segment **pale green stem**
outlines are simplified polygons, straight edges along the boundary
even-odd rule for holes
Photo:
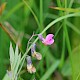
[[[58,22],[66,18],[77,16],[80,16],[80,11],[79,13],[75,13],[66,15],[62,17],[60,17],[53,21],[49,24],[46,26],[46,28],[40,33],[42,34],[47,30],[53,25]],[[21,59],[21,63],[23,59],[24,59],[31,48],[32,44],[37,42],[38,40],[38,36],[28,49],[25,53]]]

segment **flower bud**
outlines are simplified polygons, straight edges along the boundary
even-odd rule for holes
[[[33,65],[31,71],[32,69],[32,73],[35,73],[36,71],[36,69]]]
[[[33,44],[31,48],[31,53],[34,53],[35,52],[36,44]]]
[[[27,58],[27,63],[28,65],[32,65],[31,57],[29,55]]]
[[[36,53],[36,56],[37,60],[41,60],[42,59],[42,55],[40,53]]]
[[[34,57],[38,60],[41,60],[42,59],[42,55],[39,53],[35,51],[36,52],[32,53],[32,57]]]
[[[29,73],[35,73],[36,72],[36,68],[34,67],[32,63],[31,58],[29,55],[27,58],[27,69]]]
[[[35,48],[36,44],[33,44],[31,48],[31,54],[33,58],[34,56],[37,60],[41,60],[42,59],[42,55],[40,53],[36,52]]]
[[[42,42],[44,38],[43,38],[42,34],[38,34],[38,35],[39,38]]]

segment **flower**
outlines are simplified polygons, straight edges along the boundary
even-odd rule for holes
[[[47,38],[43,38],[43,37],[40,33],[38,36],[40,40],[41,40],[43,44],[48,45],[50,45],[54,43],[53,35],[54,36],[53,34],[49,34],[45,37]]]
[[[44,40],[43,36],[41,35],[43,34],[38,34],[39,39],[42,41]]]
[[[35,51],[36,52],[32,53],[32,57],[34,57],[38,60],[41,60],[42,59],[42,55],[39,53]]]
[[[31,48],[31,54],[33,58],[34,56],[37,60],[41,60],[42,59],[42,55],[40,53],[36,52],[35,47],[36,49],[36,44],[33,44]]]
[[[36,72],[36,68],[34,67],[32,63],[31,58],[29,55],[27,58],[27,69],[29,73],[35,73]]]
[[[42,59],[42,55],[41,54],[37,52],[36,55],[37,60],[41,60]]]
[[[36,44],[34,43],[33,45],[32,43],[31,50],[32,55],[34,53],[36,48]]]

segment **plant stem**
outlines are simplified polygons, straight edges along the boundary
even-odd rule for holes
[[[43,0],[40,0],[40,31],[44,30],[43,29]]]
[[[49,24],[46,26],[46,28],[39,34],[42,34],[47,30],[53,25],[58,22],[66,18],[72,17],[75,16],[80,16],[80,11],[79,13],[75,13],[66,15],[67,16],[60,17],[53,21]],[[32,45],[33,44],[37,42],[38,38],[38,36],[28,49],[25,53],[21,59],[21,61],[25,58],[30,49]]]
[[[47,25],[46,28],[39,34],[42,34],[47,30],[53,25],[58,22],[66,18],[77,16],[80,16],[80,13],[72,13],[74,14],[69,14],[58,18]],[[28,53],[31,48],[32,44],[36,43],[38,40],[38,36],[28,49],[22,57],[20,61],[20,63],[21,63]],[[66,27],[65,31],[67,44],[69,44],[67,46],[69,47],[68,50],[70,54],[71,52],[71,49],[69,41],[68,34],[66,30],[68,29]],[[71,58],[71,54],[70,55]],[[72,60],[73,59],[71,59],[71,60]]]

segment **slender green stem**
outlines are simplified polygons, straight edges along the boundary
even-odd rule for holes
[[[62,25],[61,25],[56,32],[54,37],[55,39],[61,29],[62,27]]]
[[[17,73],[17,76],[19,74],[21,70],[25,60],[25,58],[24,58],[20,67]]]
[[[65,8],[67,8],[67,0],[64,0],[65,4]]]
[[[64,63],[65,53],[65,35],[64,26],[63,29],[63,44],[62,51],[61,60],[60,67],[61,69]]]
[[[58,22],[66,18],[77,16],[80,16],[80,13],[72,13],[74,14],[69,14],[62,17],[60,17],[53,21],[48,25],[46,27],[41,33],[42,34],[47,30],[53,25]],[[31,45],[25,53],[21,59],[21,61],[25,58],[30,49],[32,45]],[[32,44],[37,42],[38,38],[38,36],[33,43]]]
[[[43,0],[40,0],[40,31],[44,30],[43,29]]]
[[[68,20],[67,23],[68,27],[69,27],[78,34],[80,35],[80,30],[77,28],[75,28],[77,27],[70,22]]]
[[[69,53],[70,60],[72,69],[72,74],[73,76],[73,71],[72,62],[72,57],[73,59],[72,55],[73,57],[72,52],[69,39],[67,27],[65,27],[65,31],[66,37],[67,48]]]
[[[64,28],[66,40],[67,47],[69,54],[71,64],[72,72],[72,77],[73,75],[73,68],[72,63],[73,57],[71,47],[69,37],[67,28],[66,23],[67,23],[67,19],[68,18],[64,19]],[[65,0],[65,8],[67,8],[67,0]],[[66,15],[69,13],[65,12],[63,13]]]
[[[69,14],[58,18],[53,21],[48,25],[46,27],[41,33],[42,34],[47,30],[53,25],[58,22],[66,18],[77,16],[80,16],[80,12],[77,13]]]
[[[57,0],[58,7],[62,7],[61,1],[59,0]],[[59,15],[62,16],[63,12],[61,11],[59,11]]]
[[[71,8],[74,1],[75,0],[70,0],[69,8]]]
[[[80,13],[76,13],[72,14],[69,14],[58,18],[47,25],[46,28],[40,33],[42,34],[47,30],[53,25],[58,22],[66,18],[77,16],[80,16]],[[32,44],[36,43],[38,39],[38,36],[28,49],[22,57],[20,63],[22,62],[22,61],[26,56],[31,48]],[[67,37],[68,42],[67,40],[68,43],[66,44],[69,44],[68,46],[70,47],[69,41],[68,34]],[[71,49],[70,48],[68,49],[70,49],[69,52],[70,53],[71,53]],[[65,32],[67,33],[67,31]],[[71,56],[71,55],[70,54],[70,56]]]
[[[44,29],[43,24],[43,0],[40,0],[40,29],[39,27],[40,31],[40,32]],[[41,66],[40,64],[41,68],[39,68],[43,71],[41,71],[41,75],[42,75],[44,71],[43,64],[43,58],[41,61]],[[43,45],[41,44],[40,44],[41,46]]]
[[[59,7],[63,6],[61,5],[61,1],[59,0],[57,0],[57,3]]]

